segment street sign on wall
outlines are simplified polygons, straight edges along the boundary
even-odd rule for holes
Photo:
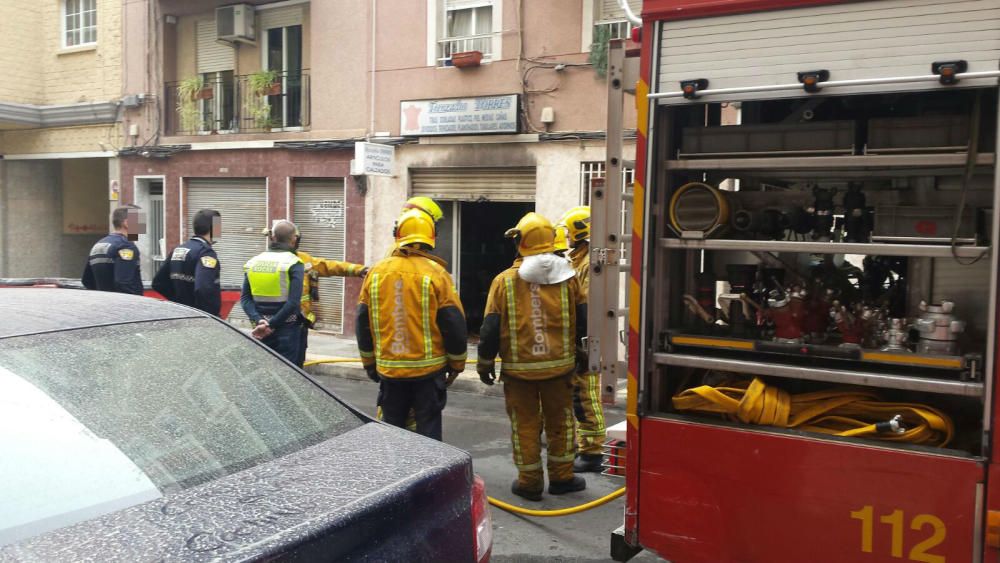
[[[352,175],[392,176],[394,165],[394,146],[365,142],[355,142],[355,158],[351,164],[351,171]]]
[[[498,133],[518,133],[518,95],[503,95],[468,98],[405,101],[401,101],[400,132],[404,136],[463,135]]]

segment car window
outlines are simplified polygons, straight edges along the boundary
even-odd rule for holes
[[[212,480],[301,449],[363,424],[360,418],[271,353],[216,320],[201,318],[127,324],[0,339],[0,480],[0,545]]]

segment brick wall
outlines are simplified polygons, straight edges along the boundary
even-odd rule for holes
[[[79,49],[62,49],[62,0],[35,0],[30,2],[0,2],[0,21],[4,21],[4,33],[0,35],[0,68],[4,69],[4,81],[0,81],[0,100],[45,105],[117,99],[121,94],[122,44],[121,40],[122,0],[97,0],[98,38],[96,46]]]
[[[96,46],[67,49],[62,48],[62,0],[0,1],[0,22],[4,23],[0,37],[0,63],[4,76],[0,83],[0,101],[41,105],[70,104],[80,102],[118,100],[122,94],[122,0],[97,0],[98,38]],[[112,150],[123,143],[120,126],[101,126],[55,129],[0,131],[0,154],[13,154]],[[107,149],[102,149],[99,143],[104,143]]]
[[[42,50],[37,48],[42,9],[47,0],[30,2],[0,2],[0,19],[3,23],[0,39],[0,66],[3,70],[4,80],[0,81],[0,101],[19,103],[40,103],[42,99],[42,75],[39,71],[41,64]]]

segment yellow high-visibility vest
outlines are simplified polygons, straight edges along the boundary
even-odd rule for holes
[[[286,251],[268,251],[258,255],[251,259],[245,264],[244,269],[251,289],[251,293],[255,301],[265,303],[280,303],[288,300],[290,280],[290,268],[302,262],[294,253]]]

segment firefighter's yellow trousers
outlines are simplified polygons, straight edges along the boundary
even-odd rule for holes
[[[550,482],[567,481],[573,479],[573,462],[575,455],[573,410],[572,412],[573,390],[571,375],[567,375],[540,381],[523,380],[504,375],[503,381],[506,409],[511,422],[514,465],[518,470],[519,487],[528,490],[541,490],[544,486],[540,438],[543,422],[547,444],[547,465]]]
[[[599,374],[593,373],[574,374],[574,410],[577,422],[577,443],[579,454],[602,454],[602,448],[606,433],[605,420],[601,401],[600,380]]]

